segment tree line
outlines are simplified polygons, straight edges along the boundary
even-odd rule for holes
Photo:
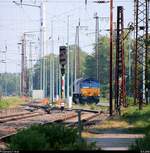
[[[106,36],[100,36],[98,45],[99,65],[99,81],[101,85],[101,93],[103,97],[108,97],[109,91],[109,38],[106,34]],[[133,96],[133,84],[134,70],[133,45],[134,41],[130,36],[129,38],[125,40],[125,65],[126,81],[126,85],[127,95],[132,96]],[[96,78],[96,61],[95,56],[96,44],[93,44],[93,50],[91,54],[89,54],[85,51],[80,48],[80,62],[81,68],[80,72],[83,78],[84,77],[89,77]],[[9,73],[5,74],[1,74],[0,79],[0,88],[1,92],[6,93],[6,81],[7,83],[7,93],[8,95],[17,94],[19,93],[19,86],[20,79],[19,74],[12,73]],[[60,77],[58,72],[60,69],[58,61],[59,61],[59,55],[52,54],[48,54],[50,55],[45,56],[45,62],[46,64],[45,69],[47,76],[47,96],[49,96],[51,84],[50,79],[51,74],[51,70],[50,70],[52,65],[51,61],[54,60],[54,73],[55,75],[54,84],[57,84],[57,86],[60,86],[60,82],[55,78]],[[40,65],[42,61],[43,63],[43,58],[39,60],[38,60],[32,69],[33,85],[33,89],[39,89],[40,87]],[[70,45],[69,48],[69,52],[70,64],[69,73],[70,79],[69,77],[70,83],[73,76],[72,75],[72,70],[74,69],[73,60],[74,53],[76,45]],[[115,53],[116,55],[115,47],[115,43],[114,41],[113,60],[113,83],[114,85],[115,77]],[[59,87],[58,89],[55,85],[55,92],[59,93]],[[31,73],[29,68],[28,70],[28,74]],[[150,66],[150,59],[148,62]],[[29,74],[28,76],[28,81],[29,83]],[[70,90],[71,88],[71,83],[70,85]],[[28,88],[29,88],[29,84],[28,83]],[[58,75],[57,77],[55,76]],[[150,80],[149,83],[150,85]]]

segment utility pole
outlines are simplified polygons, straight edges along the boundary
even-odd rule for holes
[[[57,96],[57,98],[60,97],[60,93],[61,93],[61,78],[60,78],[60,64],[59,64],[59,58],[56,57],[56,67],[58,67],[56,68],[56,96]],[[57,42],[59,47],[59,36],[58,36],[58,42]],[[58,99],[57,99],[58,100]]]
[[[134,101],[135,105],[137,102],[139,105],[139,110],[141,110],[144,102],[148,103],[148,96],[146,93],[146,92],[148,88],[147,82],[148,80],[148,58],[149,54],[148,49],[148,44],[145,44],[145,40],[148,40],[148,32],[149,27],[148,23],[149,19],[148,20],[149,14],[148,8],[149,4],[149,1],[147,0],[136,0],[134,1],[135,11],[135,23],[135,48],[134,59],[135,63],[134,72]]]
[[[76,41],[77,45],[76,43],[77,47],[77,56],[76,69],[77,73],[76,71],[77,75],[77,76],[75,77],[80,78],[80,54],[79,41],[79,36],[80,24],[80,20],[79,18],[78,26],[76,28],[76,34],[77,40],[76,38],[77,42]]]
[[[128,28],[125,28],[129,30],[128,31],[124,37],[123,39],[125,42],[125,39],[128,39],[128,95],[131,96],[130,92],[131,93],[130,83],[131,85],[131,44],[132,42],[130,38],[131,33],[134,29],[134,24],[131,22],[128,23]],[[129,38],[126,37],[130,36],[129,37]]]
[[[70,94],[69,91],[70,85],[69,78],[70,80],[69,75],[70,77],[69,72],[69,60],[70,62],[69,57],[69,15],[67,18],[67,99],[69,102],[69,98]]]
[[[44,58],[46,52],[45,52],[47,48],[47,40],[46,42],[47,35],[47,31],[46,16],[46,6],[47,0],[41,0],[41,2],[40,6],[36,5],[22,3],[22,0],[21,3],[17,3],[16,1],[13,1],[14,4],[24,6],[35,7],[40,8],[40,50],[41,54],[40,57],[41,61],[40,66],[40,89],[44,91],[44,95],[45,97],[45,92],[46,88],[45,83],[45,58],[44,60],[45,56]],[[42,58],[43,56],[43,60]]]
[[[26,46],[26,35],[24,32],[24,94],[26,97],[28,93],[26,92],[28,92],[27,87],[27,59]]]
[[[47,73],[48,67],[48,57],[46,55],[45,60],[45,97],[48,97],[47,92],[48,85],[47,81],[48,77],[47,79],[48,75]]]
[[[80,17],[79,19],[78,26],[76,26],[76,30],[75,43],[75,55],[74,53],[75,57],[75,81],[76,79],[81,77],[81,73],[80,60],[80,49],[79,45],[80,41],[80,29],[85,28],[87,28],[87,26],[81,26],[80,23]],[[76,53],[77,51],[77,55]]]
[[[5,96],[7,96],[7,45],[5,45]]]
[[[71,84],[70,82],[71,86],[71,96],[73,96],[73,91],[75,76],[75,46],[76,48],[75,44],[72,49],[72,56],[70,56],[71,59],[69,60],[73,62],[70,62],[71,68]]]
[[[110,76],[109,81],[110,85],[109,98],[109,103],[110,101],[109,106],[110,104],[109,113],[111,117],[113,113],[113,101],[112,86],[112,68],[113,62],[112,64],[113,50],[113,38],[112,40],[113,36],[113,0],[110,0],[110,63],[109,68],[110,66],[110,71],[109,78]]]
[[[46,73],[47,77],[47,92],[48,90],[47,95],[48,95],[50,100],[51,100],[51,49],[50,47],[49,49],[49,56],[47,58],[47,75]],[[48,42],[50,45],[51,48],[51,42],[52,37],[51,36],[48,38]]]
[[[54,93],[55,89],[55,83],[54,85],[55,81],[55,72],[54,74],[55,70],[54,72],[55,66],[55,60],[54,47],[54,41],[52,36],[52,101],[54,101],[54,95],[55,97]],[[52,27],[52,29],[53,29],[53,28]]]
[[[52,96],[51,91],[52,93],[52,88],[51,85],[52,87],[51,80],[51,75],[52,77],[51,70],[51,54],[50,52],[49,61],[49,94],[50,100],[52,100]]]
[[[26,39],[25,34],[24,32],[22,39],[22,46],[21,61],[21,94],[22,96],[26,96],[27,94],[27,73],[26,75],[27,71],[26,56]]]
[[[129,77],[127,78],[129,78],[128,83],[129,92],[129,96],[130,96],[131,88],[130,89],[131,79],[131,43],[129,39],[128,41],[128,64],[129,70],[128,68],[129,74],[128,72]],[[130,38],[130,37],[129,36],[129,38]]]
[[[61,65],[59,64],[58,74],[60,75],[58,77],[59,81],[58,79],[59,83],[59,90],[58,88],[59,92],[59,97],[61,97]]]
[[[128,106],[126,104],[126,89],[125,72],[125,68],[124,51],[124,31],[123,8],[122,6],[118,6],[117,9],[117,31],[116,48],[116,58],[115,75],[115,102],[116,114],[117,112],[120,116],[121,114],[121,105],[125,106],[124,107]]]
[[[76,25],[76,29],[75,40],[74,53],[74,80],[73,83],[77,78],[77,30],[78,32],[77,27]]]
[[[150,35],[149,37],[150,29],[150,1],[148,0],[147,0],[146,5],[146,13],[147,11],[146,16],[146,33],[145,40],[147,40],[143,42],[145,42],[146,53],[145,51],[145,98],[146,104],[149,104],[150,103],[149,99],[149,95],[148,93],[150,89],[149,88],[148,82],[150,81],[149,77],[150,67],[148,63],[148,59],[150,56]]]
[[[22,94],[22,73],[21,73],[17,75],[19,75],[19,96],[23,95]],[[20,45],[22,46],[22,43],[18,43],[18,51],[20,56],[21,54],[21,60],[22,58],[22,51],[19,51],[22,50],[22,47],[21,48],[20,50]],[[19,66],[20,65],[20,71],[22,72],[22,64],[21,66],[22,60],[20,64],[18,62],[17,66],[18,65]]]
[[[70,92],[72,97],[73,93],[73,89],[74,79],[74,51],[75,45],[73,49],[72,47],[72,56],[70,56],[70,61],[71,61],[73,62],[70,62],[71,70],[71,74],[70,72],[71,76],[70,82],[71,86],[71,91]]]
[[[53,61],[52,63],[53,58],[53,54],[51,52],[50,57],[50,98],[53,103],[53,80],[52,82],[53,78]],[[51,48],[52,50],[52,47]]]
[[[58,87],[59,83],[57,82],[59,82],[58,77],[59,74],[58,73],[59,65],[57,57],[55,59],[55,63],[54,63],[56,67],[55,68],[55,76],[56,84],[55,82],[56,87],[55,85],[56,89],[55,91],[56,93],[56,99],[58,95],[59,95],[58,92]]]
[[[32,58],[32,46],[33,42],[30,42],[30,46],[29,57],[29,71],[30,69],[29,74],[29,95],[32,96],[33,86],[33,71]]]
[[[25,95],[24,94],[24,36],[23,34],[22,43],[21,42],[22,46],[21,57],[21,96]]]
[[[51,49],[50,64],[50,73],[51,71],[50,76],[50,95],[52,96],[50,96],[53,103],[54,97],[54,57],[55,59],[54,54],[54,47],[53,32],[53,20],[51,23]]]
[[[41,68],[44,70],[42,71],[41,69],[42,77],[42,82],[43,86],[41,86],[44,92],[44,98],[46,95],[46,70],[45,72],[46,68],[46,61],[45,57],[47,48],[47,30],[46,15],[46,4],[47,0],[42,0],[41,3],[41,8],[40,6],[41,14],[41,30],[40,28],[41,34],[41,53],[42,55],[40,56],[43,56],[43,60],[42,64],[43,64]]]
[[[109,87],[110,85],[109,90],[109,106],[110,104],[109,109],[109,113],[111,117],[113,113],[113,96],[112,91],[113,93],[112,88],[112,66],[113,62],[112,64],[113,59],[112,61],[113,53],[113,0],[107,1],[105,1],[101,0],[103,1],[98,0],[100,1],[94,1],[94,3],[101,3],[99,4],[104,3],[110,3],[110,58],[109,69],[110,67],[109,74]]]
[[[96,20],[96,25],[95,38],[95,52],[96,66],[96,78],[99,82],[100,81],[99,78],[99,18],[97,14],[97,12],[94,17]]]

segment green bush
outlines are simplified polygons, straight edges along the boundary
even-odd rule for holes
[[[94,143],[92,144],[86,144],[88,143],[84,140],[83,139],[81,140],[78,133],[77,129],[73,128],[66,127],[63,125],[55,124],[51,124],[53,125],[46,125],[44,126],[40,125],[36,125],[32,126],[28,129],[25,129],[19,132],[14,136],[12,136],[8,142],[8,146],[10,149],[11,150],[93,150],[96,148]]]
[[[130,147],[130,150],[137,151],[141,152],[139,151],[143,150],[141,151],[149,151],[150,149],[150,130],[144,138],[137,139],[134,145],[133,143]]]
[[[9,146],[11,150],[46,150],[48,145],[48,143],[47,143],[45,135],[43,133],[39,133],[38,131],[30,129],[28,129],[17,133],[17,134],[10,139],[10,144]]]

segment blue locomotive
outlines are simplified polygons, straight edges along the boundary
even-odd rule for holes
[[[100,94],[100,84],[98,80],[91,78],[85,78],[87,79],[79,78],[81,79],[77,79],[74,84],[73,102],[78,103],[84,104],[85,102],[90,103],[97,103],[99,102]]]

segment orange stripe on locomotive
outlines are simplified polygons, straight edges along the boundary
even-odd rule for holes
[[[100,89],[98,88],[80,88],[81,95],[87,97],[95,96],[99,96],[100,94]]]

